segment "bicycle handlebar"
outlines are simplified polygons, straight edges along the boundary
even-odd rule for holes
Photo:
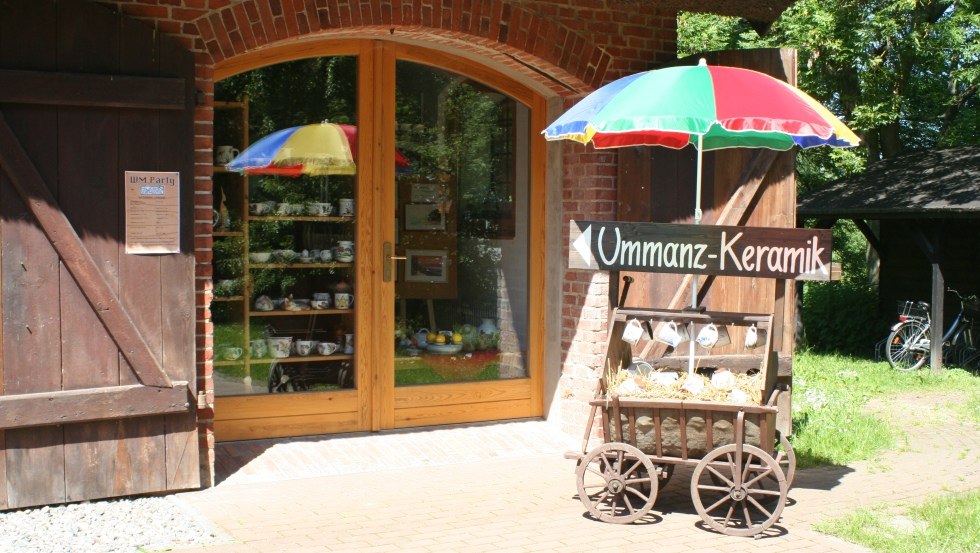
[[[946,288],[946,291],[954,293],[960,301],[962,309],[968,309],[974,311],[980,311],[980,301],[976,294],[966,296],[962,294],[957,290],[952,288]],[[916,307],[924,309],[927,311],[930,309],[930,303],[922,300],[913,303]]]

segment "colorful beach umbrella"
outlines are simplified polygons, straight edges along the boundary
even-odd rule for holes
[[[604,86],[584,98],[542,132],[548,140],[568,139],[599,148],[646,145],[680,149],[690,144],[702,151],[739,147],[787,150],[795,146],[806,148],[823,145],[849,147],[858,145],[859,138],[819,102],[797,88],[763,73],[741,68],[708,65],[702,61],[698,66],[673,67],[649,71],[625,77]]]
[[[697,150],[695,224],[699,224],[702,216],[700,206],[703,151],[740,147],[788,150],[796,146],[803,148],[825,145],[836,147],[851,147],[859,145],[860,139],[825,107],[801,90],[768,75],[748,69],[722,66],[708,66],[703,58],[697,66],[680,66],[647,71],[616,80],[591,93],[562,115],[542,132],[547,140],[571,140],[585,144],[591,143],[597,149],[631,146],[662,146],[679,149],[692,144]]]
[[[230,170],[240,171],[250,174],[267,174],[291,176],[309,175],[313,176],[336,175],[352,175],[356,173],[357,145],[357,126],[324,122],[287,128],[269,134],[252,144],[225,166]],[[396,152],[396,167],[403,169],[409,167],[409,161],[400,152]]]

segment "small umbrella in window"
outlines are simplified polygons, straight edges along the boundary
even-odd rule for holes
[[[229,170],[240,171],[250,174],[266,174],[298,177],[302,175],[318,176],[333,175],[352,175],[356,173],[357,145],[357,128],[353,125],[323,122],[278,130],[258,140],[242,152],[226,166]],[[396,170],[406,171],[410,162],[401,152],[396,152]]]

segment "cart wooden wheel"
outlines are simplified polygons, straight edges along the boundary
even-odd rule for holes
[[[786,437],[781,433],[777,431],[779,445],[781,448],[776,455],[776,460],[782,469],[785,476],[787,489],[791,487],[794,480],[797,460],[792,446]]]
[[[785,476],[776,460],[758,447],[743,444],[738,452],[738,444],[728,444],[710,451],[695,467],[691,482],[691,495],[696,510],[706,524],[716,531],[732,536],[752,536],[765,530],[777,521],[786,503],[787,487]],[[719,483],[711,482],[714,477]]]
[[[622,524],[633,522],[648,514],[654,504],[658,489],[657,472],[652,462],[642,451],[629,444],[612,442],[601,445],[589,452],[578,465],[576,472],[578,495],[583,504],[591,515],[601,521]]]
[[[290,392],[296,391],[296,387],[290,375],[287,374],[282,363],[273,362],[270,368],[268,383],[268,387],[269,393]]]

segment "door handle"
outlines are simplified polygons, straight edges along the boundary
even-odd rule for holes
[[[392,278],[392,260],[406,260],[407,256],[401,256],[393,255],[393,247],[391,242],[385,242],[383,246],[384,253],[383,268],[383,280],[386,282],[391,282]]]

